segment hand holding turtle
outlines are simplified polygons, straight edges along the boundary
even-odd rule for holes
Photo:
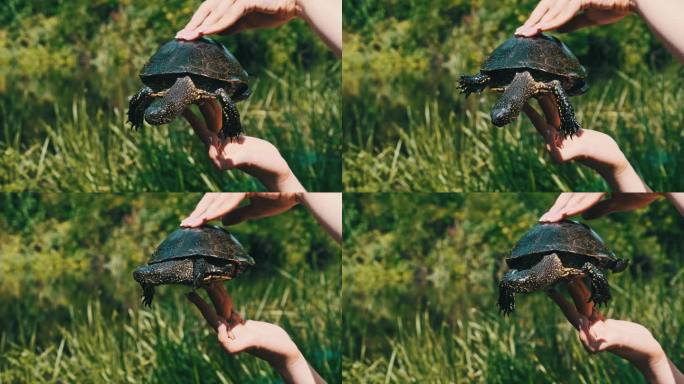
[[[196,133],[208,148],[208,154],[215,166],[221,170],[239,169],[259,179],[269,190],[276,191],[301,192],[304,188],[293,173],[275,146],[268,142],[259,138],[242,135],[236,139],[223,142],[219,139],[218,133],[222,124],[220,108],[215,100],[200,104],[200,110],[204,116],[204,120],[195,115],[191,110],[187,109],[183,112],[183,116],[190,124]]]
[[[297,195],[293,193],[206,193],[200,201],[193,212],[189,216],[183,220],[180,225],[184,227],[199,227],[210,221],[221,218],[224,225],[233,225],[244,221],[278,215],[294,207],[298,202]],[[241,202],[249,201],[249,204],[240,206]]]
[[[539,220],[541,222],[558,222],[569,217],[581,214],[583,218],[589,220],[601,217],[610,213],[615,212],[627,211],[639,209],[646,206],[662,195],[655,193],[618,193],[612,194],[609,198],[602,200],[605,193],[573,193],[563,193],[558,197],[553,205]]]
[[[279,27],[296,17],[300,17],[304,19],[312,26],[327,45],[334,51],[337,56],[341,56],[342,42],[342,23],[341,19],[342,7],[341,1],[337,0],[322,1],[318,0],[207,0],[202,3],[186,26],[176,34],[176,39],[193,40],[205,35],[220,33],[232,34],[250,29]]]
[[[574,305],[567,301],[563,295],[555,290],[549,291],[549,295],[561,309],[568,321],[578,330],[580,340],[587,351],[593,353],[608,351],[630,361],[644,376],[649,382],[666,383],[684,382],[684,376],[669,360],[659,343],[645,327],[639,324],[623,320],[607,319],[594,307],[592,302],[588,301],[591,293],[581,279],[577,279],[567,284],[568,291],[574,301]]]
[[[607,182],[613,190],[621,192],[649,192],[648,188],[639,177],[614,139],[604,133],[587,129],[580,129],[575,136],[566,138],[559,133],[560,121],[557,109],[551,96],[544,96],[539,99],[539,103],[546,117],[542,117],[537,111],[528,104],[523,107],[523,111],[530,119],[537,130],[546,142],[546,148],[555,162],[561,163],[576,160],[582,164],[597,171]]]
[[[234,311],[232,301],[223,284],[215,283],[205,288],[213,304],[214,309],[196,293],[192,292],[187,295],[188,299],[198,308],[209,325],[217,332],[218,341],[226,352],[233,355],[246,352],[266,361],[279,372],[285,381],[289,383],[324,383],[323,379],[310,367],[302,354],[284,329],[276,325],[265,322],[249,320],[245,321]]]
[[[684,2],[677,0],[663,0],[659,1],[645,0],[541,0],[524,24],[515,31],[516,35],[530,37],[542,32],[558,29],[563,32],[569,32],[585,27],[615,23],[631,13],[637,14],[642,17],[649,27],[675,57],[684,63],[684,24],[679,20],[684,12]]]

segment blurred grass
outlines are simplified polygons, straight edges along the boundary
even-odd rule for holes
[[[5,159],[0,166],[0,190],[12,191],[49,189],[71,191],[156,191],[255,190],[264,188],[254,179],[239,171],[219,172],[214,170],[203,146],[182,119],[163,127],[147,126],[137,134],[124,122],[129,97],[142,87],[138,74],[143,65],[161,44],[170,39],[188,20],[198,3],[184,0],[133,2],[122,0],[27,2],[11,0],[0,6],[0,114],[0,153]],[[247,100],[238,104],[246,134],[268,140],[277,147],[305,188],[318,191],[339,191],[341,187],[341,146],[339,96],[341,66],[303,21],[295,21],[279,29],[248,32],[234,36],[217,38],[233,51],[251,76],[250,84],[255,93]]]
[[[552,203],[556,194],[496,194],[488,193],[451,194],[381,193],[345,195],[345,236],[343,267],[343,381],[348,382],[391,383],[509,383],[513,382],[542,383],[643,383],[640,373],[625,361],[608,353],[589,355],[579,342],[577,335],[555,304],[542,293],[518,295],[516,312],[507,318],[500,315],[496,306],[497,284],[505,269],[503,259],[515,242]],[[676,366],[684,367],[684,349],[679,342],[684,335],[684,308],[680,293],[684,287],[684,274],[681,237],[684,223],[674,208],[664,199],[641,211],[613,215],[589,222],[615,253],[630,260],[630,267],[625,272],[608,276],[615,299],[601,310],[606,316],[640,323],[651,331]]]
[[[190,288],[175,286],[160,286],[151,310],[140,306],[140,287],[132,278],[132,270],[147,261],[151,253],[164,236],[176,228],[183,214],[189,212],[201,195],[195,194],[151,194],[129,195],[97,194],[1,194],[0,199],[0,341],[0,382],[46,382],[111,383],[134,382],[257,383],[279,381],[279,376],[265,363],[250,355],[228,356],[219,346],[215,336],[199,313],[183,296]],[[307,212],[297,208],[286,214],[254,223],[245,223],[229,228],[257,261],[256,266],[226,285],[242,318],[272,322],[285,329],[314,368],[329,382],[339,382],[341,363],[339,348],[342,323],[340,316],[340,251]]]
[[[459,75],[476,73],[483,59],[523,21],[536,2],[532,0],[483,1],[479,2],[442,0],[429,3],[379,0],[345,8],[345,23],[355,27],[345,29],[345,54],[343,60],[344,165],[343,184],[350,191],[510,191],[607,190],[607,186],[596,173],[577,164],[554,164],[543,148],[541,138],[525,117],[501,129],[491,125],[489,112],[497,96],[489,93],[472,95],[466,100],[456,87]],[[601,28],[592,28],[560,36],[589,70],[589,93],[571,99],[583,127],[605,132],[614,138],[642,178],[654,190],[679,190],[684,186],[676,176],[684,167],[683,133],[684,69],[672,58],[638,18],[627,18],[619,23]]]

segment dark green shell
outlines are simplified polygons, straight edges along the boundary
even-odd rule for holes
[[[585,79],[587,75],[585,68],[581,65],[575,55],[559,39],[543,33],[533,37],[513,37],[507,40],[494,50],[483,64],[481,70],[485,72],[501,70],[511,70],[528,69],[540,71],[564,77]]]
[[[180,228],[170,234],[158,247],[152,255],[152,259],[148,264],[153,264],[171,260],[175,260],[193,257],[215,258],[229,260],[239,264],[254,265],[255,263],[252,257],[248,255],[239,242],[228,232],[220,227],[212,226],[206,226],[198,228]]]
[[[553,253],[570,253],[590,257],[601,263],[616,260],[614,253],[607,248],[600,236],[589,227],[584,224],[569,220],[556,223],[539,223],[523,236],[513,249],[508,260],[530,256]]]
[[[194,41],[173,40],[166,43],[153,55],[143,68],[140,76],[144,83],[147,77],[163,75],[169,75],[175,77],[188,74],[207,77],[207,78],[226,82],[248,83],[248,74],[233,55],[225,46],[209,38],[203,37]]]

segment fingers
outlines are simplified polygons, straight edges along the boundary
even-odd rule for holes
[[[540,32],[532,27],[537,24],[549,10],[553,4],[555,0],[542,0],[535,8],[525,23],[515,31],[516,35],[528,36],[532,36]]]
[[[560,117],[558,109],[556,102],[555,97],[550,94],[548,94],[538,99],[539,104],[543,111],[547,121],[551,125],[556,128],[560,127]]]
[[[602,198],[605,193],[601,192],[597,193],[562,193],[556,201],[550,210],[540,217],[539,222],[558,222],[564,219],[581,213],[587,210],[596,204]]]
[[[189,40],[193,40],[201,36],[197,30],[197,29],[218,6],[221,2],[221,0],[205,0],[193,15],[191,19],[185,27],[177,33],[175,37],[179,39]]]
[[[204,225],[205,223],[216,219],[235,209],[249,194],[244,193],[207,193],[202,199],[193,213],[181,222],[181,226],[188,227],[198,227]]]
[[[531,121],[540,135],[541,135],[546,139],[548,136],[548,125],[546,119],[539,114],[533,107],[526,103],[523,107],[523,111],[528,117]]]
[[[581,314],[577,311],[576,307],[566,300],[561,293],[555,290],[551,290],[546,293],[555,301],[557,305],[558,305],[568,321],[577,329],[580,329],[580,324]]]
[[[592,317],[593,311],[593,302],[589,302],[590,293],[584,284],[581,280],[574,280],[568,283],[567,288],[575,304],[575,306],[579,313],[583,315],[588,318]]]
[[[205,145],[209,146],[212,141],[212,134],[208,129],[205,122],[194,113],[190,108],[186,108],[183,112],[182,115],[191,126],[196,134],[198,135]]]
[[[224,323],[222,320],[212,308],[209,304],[200,297],[197,293],[193,291],[186,295],[189,300],[198,308],[209,325],[216,330],[218,330],[219,324]]]
[[[218,105],[218,100],[212,99],[204,102],[199,105],[199,108],[203,115],[205,120],[208,124],[207,128],[210,132],[213,140],[218,139],[218,133],[222,127],[223,119],[222,114]]]
[[[556,5],[538,25],[538,29],[542,31],[547,31],[559,28],[571,19],[579,10],[578,1],[571,1],[569,2],[558,2]]]
[[[574,17],[573,16],[581,10],[581,0],[542,0],[538,5],[524,24],[515,31],[516,35],[524,36],[528,37],[533,36],[541,32],[556,29],[562,26]]]
[[[204,288],[207,291],[217,313],[218,314],[226,319],[232,319],[233,315],[233,302],[224,285],[222,282],[216,282]]]

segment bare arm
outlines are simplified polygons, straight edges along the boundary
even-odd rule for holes
[[[342,53],[342,0],[300,0],[301,12],[301,16],[316,32],[323,41],[333,52],[337,57],[341,57]]]
[[[340,244],[342,240],[342,193],[298,193],[299,200],[314,216],[321,226]]]
[[[635,0],[636,6],[636,11],[644,20],[661,41],[667,48],[679,61],[684,63],[684,22],[681,21],[684,14],[684,2],[680,0]]]

